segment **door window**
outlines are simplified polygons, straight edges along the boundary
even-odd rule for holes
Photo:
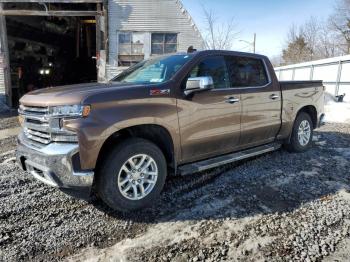
[[[233,56],[231,57],[227,57],[227,62],[229,74],[230,75],[231,87],[254,87],[263,86],[268,83],[268,79],[265,67],[263,62],[261,59],[257,59],[244,57]]]
[[[208,57],[201,61],[198,65],[193,68],[190,74],[190,77],[194,77],[211,76],[213,79],[214,84],[214,88],[225,88],[229,87],[229,81],[228,72],[225,60],[223,57],[219,56],[211,56],[213,57]]]

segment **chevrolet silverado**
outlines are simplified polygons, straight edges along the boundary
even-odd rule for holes
[[[279,82],[267,57],[260,55],[236,52],[207,50],[189,53],[153,57],[129,68],[107,83],[93,83],[49,88],[32,91],[21,98],[19,112],[23,129],[18,138],[17,159],[22,168],[39,180],[52,186],[96,194],[111,208],[125,212],[143,208],[156,202],[169,174],[187,175],[276,150],[282,146],[292,152],[304,152],[312,146],[313,130],[323,123],[324,88],[321,81]]]

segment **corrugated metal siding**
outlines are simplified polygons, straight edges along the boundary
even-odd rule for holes
[[[178,51],[181,52],[187,51],[187,48],[192,45],[198,49],[204,49],[204,42],[200,33],[188,12],[185,9],[180,0],[109,0],[109,66],[107,66],[107,74],[110,79],[118,70],[116,58],[117,58],[117,31],[160,32],[174,32],[178,33]]]
[[[350,101],[350,55],[344,56],[324,59],[280,67],[275,68],[276,74],[279,80],[283,80],[287,81],[294,80],[322,80],[327,92],[335,96],[340,95],[345,93],[346,95],[344,99],[347,101]]]

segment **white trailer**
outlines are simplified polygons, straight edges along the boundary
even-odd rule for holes
[[[350,101],[350,54],[345,56],[337,57],[308,62],[297,64],[285,66],[275,68],[276,74],[280,81],[287,81],[292,80],[296,81],[301,80],[323,80],[327,92],[335,96],[346,94],[344,98],[345,101]]]

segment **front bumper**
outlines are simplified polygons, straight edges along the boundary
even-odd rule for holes
[[[22,133],[18,137],[18,144],[16,156],[18,162],[22,168],[32,174],[37,179],[51,186],[62,188],[73,188],[90,189],[93,183],[94,171],[84,171],[80,170],[79,148],[77,143],[52,143],[42,147],[38,147],[25,140],[27,140]]]

